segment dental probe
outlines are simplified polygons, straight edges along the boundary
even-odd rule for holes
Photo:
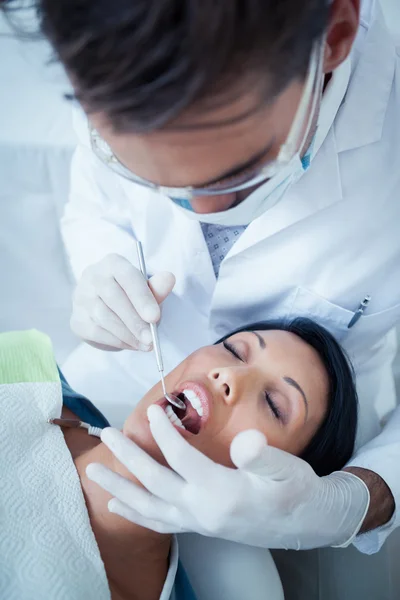
[[[150,323],[150,328],[153,341],[153,346],[156,358],[157,365],[160,377],[164,396],[169,403],[182,410],[186,410],[186,406],[183,401],[182,401],[173,394],[168,394],[166,389],[164,377],[164,369],[158,333],[156,324]],[[145,279],[148,280],[148,277],[145,263],[142,245],[140,241],[136,241],[140,270]]]

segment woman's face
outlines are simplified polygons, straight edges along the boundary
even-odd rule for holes
[[[162,404],[179,431],[191,444],[216,462],[233,467],[229,453],[231,441],[239,432],[249,429],[259,429],[266,437],[269,444],[296,455],[300,454],[311,440],[321,424],[327,411],[328,393],[328,376],[316,351],[294,334],[284,331],[272,330],[237,333],[218,345],[204,347],[193,353],[166,377],[167,390],[185,400],[187,411],[172,410],[163,398],[161,385],[157,384],[148,392],[125,422],[124,433],[131,438],[160,462],[164,462],[162,455],[151,434],[146,413],[148,406],[154,403]]]

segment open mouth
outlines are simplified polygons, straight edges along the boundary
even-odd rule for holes
[[[185,430],[192,434],[197,435],[200,431],[208,416],[208,403],[203,394],[200,393],[194,389],[187,388],[183,391],[178,393],[174,392],[174,395],[184,402],[187,410],[183,410],[171,404],[164,398],[156,404],[161,405],[172,424],[177,427]]]

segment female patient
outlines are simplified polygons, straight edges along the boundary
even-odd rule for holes
[[[339,346],[329,333],[309,320],[298,319],[288,325],[277,323],[263,323],[248,327],[229,336],[213,346],[197,350],[166,377],[167,389],[184,400],[188,408],[185,413],[166,405],[159,383],[149,391],[125,421],[123,432],[162,463],[163,458],[151,435],[146,414],[149,405],[157,403],[162,406],[179,431],[191,444],[216,462],[232,468],[229,450],[232,439],[242,430],[257,429],[264,433],[270,444],[301,457],[321,476],[343,467],[353,452],[357,417],[357,400],[351,367]],[[91,524],[103,562],[112,598],[150,600],[170,598],[171,536],[154,533],[124,520],[107,511],[109,495],[86,477],[86,468],[89,463],[100,462],[127,477],[134,479],[98,439],[88,436],[84,430],[63,428],[64,438],[79,476]],[[106,426],[107,422],[90,403],[71,392],[63,381],[64,401],[63,418],[79,418],[97,426]],[[182,589],[174,590],[178,598],[188,597]]]

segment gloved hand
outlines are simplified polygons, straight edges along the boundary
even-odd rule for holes
[[[205,535],[268,548],[305,549],[327,546],[348,546],[359,530],[369,507],[369,490],[359,478],[348,472],[336,472],[326,477],[319,478],[309,465],[299,458],[267,445],[264,436],[259,432],[251,430],[240,433],[233,441],[231,447],[231,457],[238,470],[230,469],[217,464],[189,445],[172,425],[160,407],[152,406],[147,410],[152,434],[172,470],[160,465],[120,432],[110,428],[103,430],[102,440],[114,454],[147,489],[142,488],[100,464],[90,464],[87,469],[88,476],[115,497],[108,503],[110,511],[142,526],[161,533],[195,532]]]
[[[71,328],[74,333],[88,343],[103,350],[119,350],[123,349],[150,350],[152,339],[148,323],[156,323],[160,317],[159,304],[167,297],[174,287],[175,279],[171,272],[158,272],[147,282],[139,270],[132,265],[126,258],[112,253],[99,262],[87,268],[83,273],[74,293]]]

